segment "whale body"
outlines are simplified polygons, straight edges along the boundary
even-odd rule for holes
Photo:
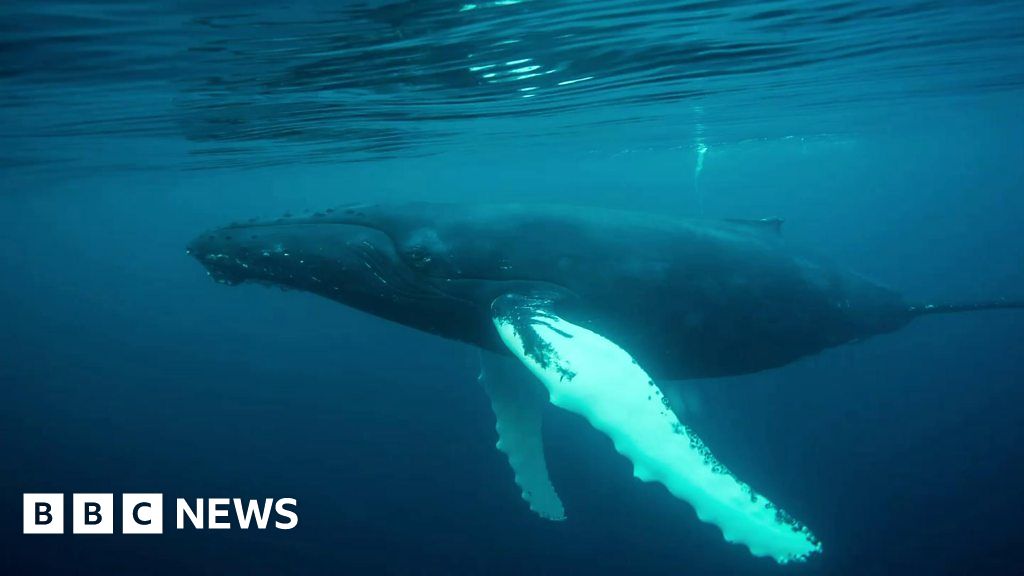
[[[399,206],[347,206],[311,217],[232,225],[198,237],[188,248],[218,280],[227,283],[255,281],[308,291],[408,326],[501,353],[508,353],[491,326],[489,310],[496,297],[509,292],[543,292],[554,298],[556,308],[626,346],[654,376],[669,379],[737,375],[780,366],[823,349],[900,328],[916,314],[898,294],[849,272],[794,256],[780,237],[777,221],[682,220],[639,213],[565,207],[414,204]]]
[[[732,475],[677,416],[655,381],[738,375],[778,367],[831,347],[896,330],[919,315],[993,308],[1021,308],[1019,301],[955,305],[908,303],[896,292],[849,271],[809,259],[788,247],[781,237],[779,220],[697,220],[621,211],[565,206],[430,204],[348,205],[303,217],[233,224],[199,235],[187,249],[219,283],[254,282],[307,291],[421,331],[471,344],[484,351],[481,378],[498,419],[499,449],[507,453],[525,500],[538,515],[555,520],[564,518],[563,506],[547,475],[540,434],[540,407],[546,401],[578,414],[611,438],[617,450],[633,462],[636,477],[664,484],[674,496],[692,504],[700,518],[721,528],[726,540],[746,545],[753,554],[785,562],[804,560],[822,547],[810,531]]]

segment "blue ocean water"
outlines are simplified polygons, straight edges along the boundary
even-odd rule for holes
[[[730,468],[815,530],[825,550],[805,564],[778,566],[729,543],[659,486],[639,483],[608,441],[576,417],[552,408],[544,416],[550,473],[567,507],[568,522],[543,523],[522,504],[496,439],[489,403],[476,381],[477,352],[301,293],[215,285],[183,249],[196,232],[231,221],[314,210],[353,201],[555,202],[714,218],[784,217],[786,239],[926,302],[1024,298],[1024,5],[1019,2],[597,1],[214,2],[8,2],[0,6],[0,438],[0,572],[36,573],[711,574],[1024,574],[1024,488],[1024,313],[1008,311],[924,318],[899,331],[758,374],[687,383],[687,420]],[[168,531],[162,536],[27,536],[20,533],[22,492],[160,492],[173,497],[295,497],[301,522],[294,531]]]

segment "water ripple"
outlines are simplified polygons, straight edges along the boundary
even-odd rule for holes
[[[240,166],[299,161],[337,162],[431,153],[478,138],[518,139],[612,124],[648,125],[682,115],[719,128],[720,138],[743,138],[745,128],[767,115],[789,125],[788,133],[821,130],[820,121],[853,106],[882,109],[938,95],[1020,90],[1024,76],[1024,5],[1009,0],[965,3],[936,1],[842,2],[713,0],[694,2],[603,0],[551,2],[506,0],[471,2],[411,0],[394,2],[314,2],[290,6],[229,1],[121,4],[85,1],[45,3],[6,2],[0,22],[1,144],[32,142],[40,151],[39,139],[109,136],[182,136],[190,143],[190,163],[209,166]],[[546,119],[541,130],[536,123],[509,120]],[[25,151],[11,157],[26,162]]]

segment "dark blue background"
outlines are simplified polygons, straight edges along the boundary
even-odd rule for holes
[[[1024,488],[1024,313],[1002,312],[923,318],[904,330],[756,375],[688,383],[689,420],[724,464],[816,531],[826,551],[805,565],[779,567],[730,544],[660,486],[639,483],[608,441],[578,418],[550,408],[545,423],[549,468],[567,509],[568,522],[550,524],[534,517],[521,500],[497,441],[489,404],[477,382],[476,352],[303,294],[250,286],[218,287],[183,250],[192,235],[228,221],[365,200],[542,201],[608,206],[707,217],[786,217],[786,240],[895,287],[914,300],[937,303],[1024,297],[1024,116],[1017,68],[1006,69],[1004,90],[948,88],[910,99],[889,80],[864,74],[848,61],[825,69],[859,79],[846,85],[818,68],[796,68],[793,84],[832,78],[780,116],[776,102],[755,106],[764,78],[743,75],[722,98],[753,94],[743,107],[719,106],[712,94],[702,123],[709,147],[695,192],[695,127],[670,122],[629,124],[628,108],[582,107],[588,125],[563,132],[545,115],[512,119],[529,138],[492,139],[452,120],[454,140],[360,163],[346,156],[196,169],[188,152],[216,137],[196,134],[190,101],[179,91],[153,84],[136,92],[103,91],[84,75],[35,86],[34,103],[6,111],[0,179],[0,573],[214,573],[565,574],[1016,574],[1024,572]],[[20,534],[22,492],[91,492],[164,492],[164,536],[27,536]],[[173,499],[177,497],[298,498],[299,527],[290,531],[174,531]],[[0,62],[13,79],[62,68],[44,55],[58,43],[51,37],[12,48]],[[176,115],[94,124],[65,101],[82,104],[102,91],[107,99],[93,102],[95,118],[114,118],[152,100],[179,107]],[[104,74],[150,69],[110,57],[131,52],[128,42],[81,55],[83,64],[101,58]],[[905,75],[930,85],[954,86],[963,66]],[[158,60],[180,73],[189,69],[189,52]],[[302,143],[271,139],[258,145],[292,154]],[[936,48],[935,63],[955,61],[957,44]],[[845,103],[824,110],[814,104],[831,98]],[[387,62],[370,66],[386,79]],[[4,103],[26,94],[11,89]]]

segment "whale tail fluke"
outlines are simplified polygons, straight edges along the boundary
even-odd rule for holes
[[[912,306],[908,308],[908,312],[915,317],[919,316],[935,314],[943,314],[1003,309],[1024,309],[1024,300],[1016,300],[998,299],[1000,300],[955,304],[933,304]]]

